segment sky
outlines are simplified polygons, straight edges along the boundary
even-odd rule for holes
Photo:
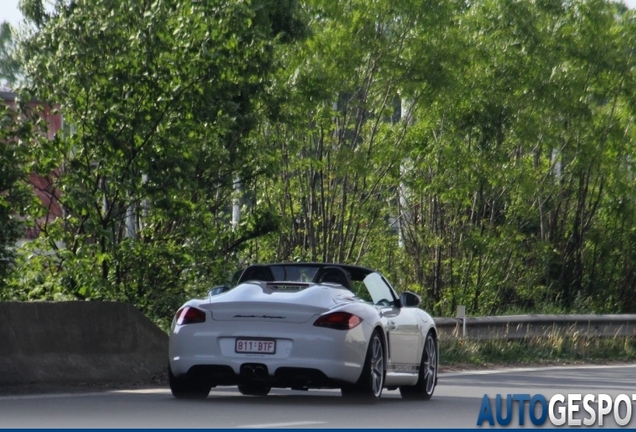
[[[12,25],[16,26],[22,18],[22,16],[18,8],[19,0],[0,0],[0,22],[9,21]]]
[[[12,25],[16,26],[22,18],[22,16],[18,8],[19,0],[0,0],[0,22],[5,21],[9,21]],[[632,8],[636,8],[636,0],[624,0],[624,2],[628,7]]]

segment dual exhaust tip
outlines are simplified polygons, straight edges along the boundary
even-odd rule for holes
[[[257,365],[243,365],[241,369],[241,374],[246,377],[258,379],[262,379],[267,378],[268,374],[267,370],[265,366]]]

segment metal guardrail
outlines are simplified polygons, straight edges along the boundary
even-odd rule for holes
[[[437,327],[441,338],[449,338],[466,337],[474,339],[519,339],[528,337],[558,335],[587,336],[607,337],[624,336],[636,336],[636,314],[620,314],[612,315],[607,314],[603,315],[519,315],[503,316],[469,317],[465,318],[465,334],[463,334],[463,318],[434,318]]]

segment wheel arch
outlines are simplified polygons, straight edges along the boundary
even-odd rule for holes
[[[436,342],[440,341],[439,340],[439,338],[437,330],[435,326],[431,326],[428,331],[427,334],[431,332]]]
[[[376,332],[380,333],[380,338],[384,348],[383,352],[385,364],[384,372],[385,378],[387,370],[386,366],[389,359],[389,340],[388,335],[385,329],[379,324],[374,327],[372,331],[371,336]],[[371,340],[368,342],[371,343]]]
[[[426,332],[422,332],[422,341],[421,346],[419,350],[419,355],[420,359],[423,356],[426,343],[426,339],[428,336],[428,334],[432,334],[432,335],[437,346],[437,350],[439,354],[439,337],[438,332],[435,326],[434,325],[430,325],[426,330]]]

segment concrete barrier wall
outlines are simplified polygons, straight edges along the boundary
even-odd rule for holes
[[[636,315],[624,314],[614,315],[523,315],[480,317],[466,317],[466,336],[475,339],[491,339],[498,338],[517,339],[535,336],[555,334],[565,334],[583,336],[610,337],[619,336],[636,336]],[[442,339],[462,336],[463,329],[462,320],[458,318],[434,318]]]
[[[0,385],[60,383],[140,382],[165,373],[168,359],[168,336],[132,305],[112,302],[0,302]]]

